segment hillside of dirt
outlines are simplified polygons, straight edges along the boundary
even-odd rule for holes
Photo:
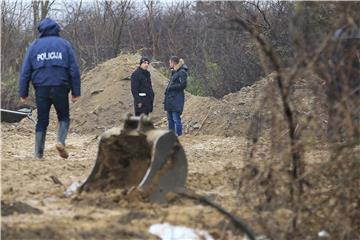
[[[250,135],[248,128],[255,124],[257,128],[268,129],[275,116],[285,124],[282,115],[282,107],[273,73],[268,76],[258,81],[254,85],[246,87],[235,93],[231,93],[220,99],[196,96],[187,92],[184,111],[182,116],[184,125],[184,132],[188,134],[199,134],[223,136],[231,136]],[[82,77],[82,97],[71,109],[72,121],[72,131],[83,133],[92,132],[98,134],[109,128],[120,125],[123,117],[128,112],[133,113],[133,100],[130,89],[130,75],[136,69],[140,55],[124,54],[100,64]],[[324,119],[326,119],[326,113],[324,101],[324,96],[320,96],[312,90],[320,87],[321,81],[315,76],[309,74],[297,79],[291,93],[293,107],[301,114],[320,110],[317,124],[320,128],[324,128]],[[167,123],[163,107],[163,100],[164,92],[168,79],[152,66],[150,69],[155,96],[154,112],[150,114],[157,126],[167,128]],[[263,91],[270,88],[274,91]]]
[[[201,134],[223,136],[244,136],[251,137],[255,134],[264,134],[260,132],[270,129],[271,125],[276,123],[281,126],[281,130],[286,130],[287,126],[283,114],[283,109],[279,91],[275,81],[274,82],[275,74],[271,74],[266,77],[256,82],[252,85],[243,88],[237,92],[229,94],[220,99],[187,95],[183,117],[186,132],[190,134]],[[321,87],[321,80],[312,74],[306,74],[295,81],[291,89],[289,89],[289,101],[296,117],[304,115],[309,117],[311,113],[317,113],[313,120],[314,128],[325,130],[327,116],[325,98],[321,91],[316,91]],[[303,118],[298,121],[305,124]]]
[[[133,114],[133,98],[131,92],[130,81],[130,77],[133,71],[137,68],[140,55],[121,55],[118,57],[107,61],[97,66],[82,77],[82,96],[77,103],[74,104],[71,110],[73,131],[81,133],[92,132],[99,134],[105,130],[115,126],[119,126],[124,115],[129,112]],[[155,95],[154,110],[151,115],[155,121],[159,120],[163,115],[163,106],[162,102],[167,79],[150,66],[149,70],[151,74],[152,82]]]
[[[133,113],[133,100],[130,89],[130,75],[136,68],[140,56],[127,54],[107,61],[99,65],[82,77],[82,96],[78,102],[73,105],[71,112],[73,122],[72,130],[79,133],[94,132],[98,134],[107,129],[119,125],[124,115],[128,112]],[[183,115],[184,129],[186,133],[194,133],[209,134],[223,136],[236,136],[244,132],[255,108],[254,102],[260,102],[260,93],[267,84],[269,79],[265,79],[252,86],[244,88],[240,92],[227,95],[222,99],[194,96],[187,92],[185,107]],[[155,97],[154,111],[151,115],[157,125],[166,128],[167,125],[162,103],[165,89],[168,79],[152,66],[150,69]]]

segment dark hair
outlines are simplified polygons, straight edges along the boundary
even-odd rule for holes
[[[180,61],[180,58],[177,56],[172,56],[170,59],[170,61],[176,63],[177,65]]]

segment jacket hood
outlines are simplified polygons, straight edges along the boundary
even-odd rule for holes
[[[183,59],[180,59],[178,64],[174,67],[174,71],[179,71],[177,70],[184,69],[187,73],[188,69],[188,68]]]
[[[46,18],[40,21],[38,28],[40,38],[46,36],[59,36],[60,31],[60,27],[57,22],[49,18]]]

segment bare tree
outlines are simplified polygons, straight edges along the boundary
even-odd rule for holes
[[[130,0],[124,0],[126,1],[115,2],[109,1],[105,1],[105,11],[110,17],[112,25],[112,38],[113,56],[115,56],[119,54],[120,50],[121,39],[124,28],[128,19],[128,12],[131,7],[132,3]],[[104,18],[105,20],[105,15]]]
[[[48,16],[49,11],[55,0],[54,0],[51,2],[48,0],[34,0],[32,1],[33,17],[33,33],[35,38],[37,35],[37,27],[41,19],[43,19]]]
[[[31,31],[32,27],[27,20],[28,16],[31,12],[31,5],[22,1],[2,1],[1,5],[1,73],[2,78],[1,85],[2,85],[1,92],[1,103],[3,107],[13,108],[18,105],[17,88],[17,74],[20,70],[22,61],[21,60],[29,43],[32,39]]]

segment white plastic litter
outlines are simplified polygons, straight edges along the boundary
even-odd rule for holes
[[[193,229],[183,226],[176,226],[166,223],[162,224],[154,224],[150,226],[148,231],[152,234],[157,236],[161,238],[163,240],[214,240],[214,238],[207,232],[203,230],[197,230]]]
[[[65,190],[64,195],[67,197],[71,196],[71,195],[77,191],[77,189],[83,184],[80,182],[74,182]]]
[[[323,230],[322,229],[319,233],[318,231],[318,237],[327,238],[325,237],[330,237],[330,235],[327,231]]]

